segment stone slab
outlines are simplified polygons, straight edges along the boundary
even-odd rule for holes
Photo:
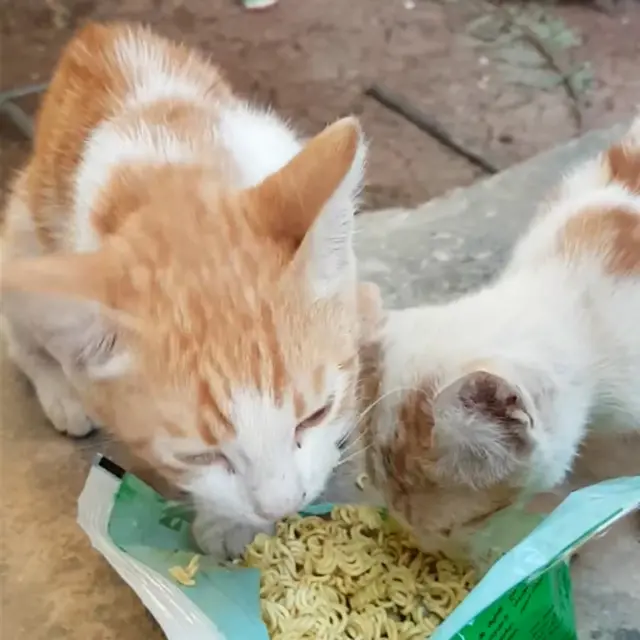
[[[356,241],[361,273],[380,284],[388,304],[393,307],[404,307],[426,302],[441,301],[469,290],[488,280],[505,262],[516,238],[527,227],[539,203],[566,171],[580,159],[598,153],[627,129],[625,124],[609,130],[595,131],[467,188],[457,190],[415,209],[390,209],[358,216]]]

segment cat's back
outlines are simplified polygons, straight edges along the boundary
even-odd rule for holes
[[[92,23],[80,30],[63,51],[37,118],[33,159],[40,164],[55,157],[70,161],[77,160],[89,135],[102,122],[117,115],[163,99],[171,100],[202,101],[229,97],[230,92],[219,71],[196,52],[157,35],[142,25],[122,23],[102,24]]]
[[[629,423],[637,424],[637,416],[640,411],[640,278],[640,117],[621,142],[613,145],[598,157],[579,167],[565,179],[558,192],[517,247],[511,267],[511,274],[523,269],[531,273],[546,273],[560,286],[550,287],[545,306],[554,318],[559,295],[572,300],[574,323],[586,328],[601,385],[601,404],[621,406],[629,417]]]
[[[90,23],[76,34],[63,51],[37,117],[33,153],[25,171],[18,179],[14,190],[24,193],[41,242],[49,248],[55,248],[65,227],[65,220],[74,210],[80,172],[86,163],[87,149],[99,130],[118,118],[125,122],[131,113],[130,126],[138,125],[132,118],[143,109],[149,112],[144,117],[168,122],[173,116],[176,126],[188,118],[182,105],[212,103],[229,99],[230,91],[216,68],[196,52],[159,36],[142,25],[121,23],[102,24]],[[100,148],[98,153],[108,161],[108,156],[118,153],[118,149]],[[92,178],[100,173],[100,167],[89,166],[88,172]]]
[[[622,141],[595,158],[590,160],[568,174],[532,224],[530,230],[517,245],[508,270],[543,268],[550,265],[571,274],[574,285],[608,281],[613,285],[640,283],[640,117]]]

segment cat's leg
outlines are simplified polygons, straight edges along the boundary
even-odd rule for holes
[[[258,533],[266,533],[272,536],[275,531],[275,524],[262,527],[236,523],[222,519],[204,511],[198,511],[193,524],[193,535],[197,544],[204,553],[211,555],[222,560],[227,559],[233,559],[242,555],[245,549],[253,540]]]
[[[39,401],[45,414],[56,430],[74,437],[84,437],[93,431],[94,425],[87,415],[77,393],[67,378],[60,364],[31,339],[27,333],[13,326],[6,318],[2,326],[10,358],[24,373],[32,383]]]

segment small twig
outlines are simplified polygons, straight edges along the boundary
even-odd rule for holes
[[[49,86],[45,83],[41,84],[35,84],[4,91],[0,91],[0,114],[4,114],[20,131],[27,139],[33,139],[33,119],[24,112],[21,107],[13,102],[22,97],[33,94],[42,92]]]
[[[5,115],[23,135],[29,140],[33,140],[34,130],[33,119],[25,113],[19,106],[10,101],[6,101],[0,104],[0,113]]]
[[[500,5],[496,4],[496,0],[482,0],[490,6],[510,25],[518,29],[524,39],[540,53],[551,67],[560,77],[564,88],[570,100],[570,109],[579,133],[583,126],[583,116],[581,106],[581,99],[571,81],[571,74],[559,60],[551,48],[540,38],[536,32],[527,25],[520,22],[506,9]]]
[[[27,85],[14,89],[0,91],[0,104],[8,100],[13,100],[33,94],[42,92],[46,90],[48,86],[48,83],[40,83]]]
[[[402,116],[423,131],[427,133],[444,145],[487,173],[492,174],[498,173],[499,169],[489,161],[480,155],[467,149],[458,142],[454,140],[442,125],[425,114],[402,97],[375,83],[364,94],[374,99],[387,108]]]

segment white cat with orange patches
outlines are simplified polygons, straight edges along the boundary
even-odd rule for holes
[[[2,273],[4,329],[12,359],[29,377],[45,412],[58,431],[84,437],[99,422],[194,498],[197,509],[196,533],[205,550],[218,554],[238,552],[253,534],[315,499],[341,457],[339,447],[355,420],[360,320],[359,296],[367,301],[375,290],[357,284],[352,242],[353,217],[362,180],[365,148],[357,121],[342,119],[305,144],[276,115],[253,108],[233,95],[216,68],[195,52],[173,44],[141,27],[117,25],[87,25],[65,49],[38,117],[33,156],[15,182],[6,213]]]
[[[495,512],[524,496],[558,488],[568,478],[588,437],[602,443],[605,436],[629,439],[629,446],[637,446],[635,470],[614,469],[611,473],[640,473],[640,118],[623,142],[580,167],[565,179],[558,194],[548,202],[517,246],[510,264],[491,285],[449,303],[390,312],[379,341],[368,349],[371,369],[367,395],[373,405],[368,417],[368,462],[373,479],[397,514],[427,543],[441,545],[445,539],[463,542],[466,534]]]

